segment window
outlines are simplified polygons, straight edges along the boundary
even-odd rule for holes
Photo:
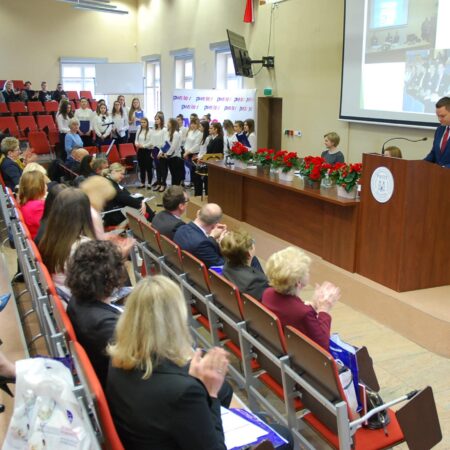
[[[174,57],[174,78],[175,76],[174,84],[176,89],[194,89],[194,49],[185,48],[185,49],[171,51],[170,55]]]
[[[242,89],[242,76],[236,76],[233,62],[231,53],[228,49],[228,51],[216,51],[216,89]]]
[[[61,68],[61,79],[64,91],[77,91],[86,90],[91,91],[94,98],[98,98],[103,97],[101,93],[95,91],[95,63],[104,63],[108,60],[87,60],[83,59],[77,60],[76,59],[60,58]]]
[[[175,57],[175,89],[194,89],[194,76],[193,57]]]
[[[155,116],[156,112],[160,110],[160,66],[160,60],[154,60],[152,61],[146,61],[146,78],[145,101],[145,109],[147,116],[152,118]]]

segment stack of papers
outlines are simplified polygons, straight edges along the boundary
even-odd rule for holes
[[[238,450],[263,441],[267,439],[271,441],[275,447],[287,442],[282,437],[256,416],[245,410],[235,409],[229,410],[225,408],[221,407],[221,414],[223,429],[225,437],[225,443],[228,450]]]

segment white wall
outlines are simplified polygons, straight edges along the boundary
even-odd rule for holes
[[[349,124],[338,119],[339,110],[343,32],[344,0],[288,0],[274,9],[272,21],[272,36],[269,54],[275,56],[275,70],[263,69],[254,80],[245,79],[244,88],[257,87],[257,96],[262,96],[263,87],[272,86],[275,95],[283,98],[283,128],[302,130],[302,138],[283,137],[282,144],[284,148],[297,151],[303,155],[319,153],[323,147],[323,133],[334,130],[341,135],[341,148],[351,162],[360,160],[363,152],[379,151],[384,141],[393,136],[404,136],[413,139],[425,136],[432,138],[433,131],[368,124]],[[225,41],[227,28],[245,36],[250,55],[256,60],[267,53],[271,11],[271,6],[258,6],[258,0],[254,1],[256,20],[254,24],[243,24],[244,0],[138,0],[138,51],[140,55],[161,54],[162,70],[162,110],[171,111],[171,95],[173,88],[173,60],[169,51],[184,48],[194,48],[196,72],[195,88],[214,88],[214,53],[209,50],[209,43]],[[413,144],[398,142],[405,156],[415,160],[421,158],[430,150],[430,142]]]
[[[214,88],[214,53],[209,50],[209,43],[225,41],[227,28],[245,36],[252,58],[257,59],[267,54],[271,6],[258,6],[258,0],[254,0],[256,21],[252,24],[243,24],[245,0],[123,0],[114,2],[129,9],[130,14],[125,16],[73,10],[69,5],[51,0],[0,0],[0,29],[4,37],[0,50],[0,78],[29,78],[36,88],[41,80],[47,80],[51,89],[59,79],[59,56],[107,57],[110,62],[139,61],[143,55],[161,54],[162,68],[162,109],[170,116],[173,84],[173,60],[169,51],[185,48],[195,48],[195,88]],[[271,71],[263,69],[255,79],[245,79],[244,88],[257,88],[257,95],[262,96],[263,87],[272,86],[275,95],[283,98],[283,128],[302,130],[302,138],[283,137],[283,147],[303,154],[318,154],[323,148],[323,133],[333,130],[341,134],[341,148],[350,161],[360,160],[363,152],[378,151],[385,140],[393,136],[405,136],[413,139],[425,136],[432,137],[433,131],[365,124],[350,124],[338,120],[341,72],[344,0],[287,0],[274,10],[270,54],[275,56],[275,69]],[[431,143],[401,144],[404,156],[417,159],[428,153]]]

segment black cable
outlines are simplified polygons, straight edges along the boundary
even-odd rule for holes
[[[271,8],[270,19],[269,34],[268,47],[266,56],[270,56],[269,55],[271,40],[272,31],[273,19],[273,13],[275,8],[275,4],[272,4]]]
[[[271,43],[272,30],[273,20],[273,13],[276,6],[274,5],[276,4],[272,4],[271,9],[270,18],[269,33],[268,46],[266,56],[269,56],[270,47]],[[252,75],[255,77],[261,72],[261,70],[265,67],[262,65],[257,72]]]

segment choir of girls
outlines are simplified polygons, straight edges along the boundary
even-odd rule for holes
[[[155,191],[164,192],[167,186],[167,178],[170,171],[172,184],[176,185],[193,183],[197,195],[200,195],[204,188],[207,194],[207,179],[198,175],[197,168],[205,153],[228,153],[235,142],[240,141],[252,151],[256,151],[255,123],[253,119],[232,121],[228,119],[221,123],[213,121],[208,113],[200,119],[196,114],[191,114],[188,122],[180,113],[176,118],[166,119],[163,112],[158,111],[151,122],[144,114],[139,98],[133,98],[130,107],[126,106],[125,96],[119,95],[114,102],[110,111],[103,100],[98,101],[96,111],[91,110],[87,99],[82,98],[77,111],[72,111],[71,104],[66,100],[61,101],[56,119],[60,135],[60,142],[69,142],[75,125],[83,146],[108,145],[114,139],[117,144],[130,142],[135,144],[139,168],[140,188],[146,187]],[[61,154],[65,159],[70,150],[65,147]]]

